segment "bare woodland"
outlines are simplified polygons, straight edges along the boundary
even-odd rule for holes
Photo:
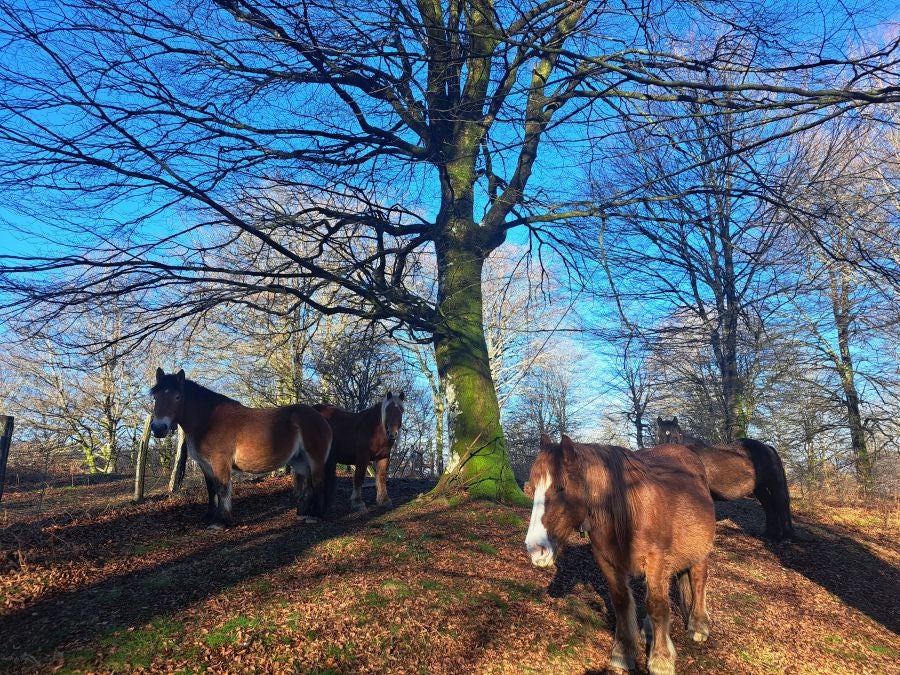
[[[427,1],[251,3],[241,1],[0,3],[0,224],[9,234],[0,253],[0,317],[4,350],[0,411],[17,417],[17,452],[38,470],[126,471],[132,460],[155,367],[184,366],[192,376],[254,405],[328,401],[358,411],[391,390],[405,390],[409,406],[392,470],[403,475],[440,475],[472,494],[522,502],[514,471],[528,465],[540,433],[566,433],[639,447],[651,444],[656,414],[677,415],[689,432],[718,443],[749,435],[777,445],[794,480],[811,489],[839,479],[869,490],[896,491],[898,455],[898,291],[900,283],[897,104],[900,100],[897,32],[876,7],[821,10],[803,3],[664,3]],[[173,449],[160,445],[156,461],[166,468]]]

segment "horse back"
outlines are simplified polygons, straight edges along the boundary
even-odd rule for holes
[[[380,411],[377,406],[358,413],[353,413],[336,406],[325,404],[319,404],[313,407],[329,422],[333,433],[332,448],[332,461],[337,463],[359,465],[382,458],[388,453],[386,436],[383,431]]]
[[[331,439],[331,430],[326,420],[310,406],[298,404],[274,408],[249,408],[241,405],[224,407],[216,411],[208,432],[203,442],[204,450],[215,452],[231,451],[233,467],[252,473],[261,473],[271,471],[285,465],[300,452],[304,452],[315,462],[326,462]]]
[[[709,446],[701,444],[692,445],[691,450],[695,452],[705,466],[709,488],[712,493],[716,498],[730,500],[748,496],[752,494],[756,485],[756,473],[750,450],[739,442],[728,445]]]
[[[689,566],[705,557],[712,548],[715,529],[715,512],[707,482],[705,466],[696,454],[686,446],[675,444],[665,444],[640,451],[634,455],[642,464],[644,480],[635,480],[637,505],[640,509],[639,518],[643,521],[637,529],[636,554],[662,546],[679,570]]]

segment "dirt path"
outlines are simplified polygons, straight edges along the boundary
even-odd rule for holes
[[[427,482],[395,481],[391,488],[396,509],[361,516],[347,513],[349,481],[340,479],[338,518],[320,525],[299,526],[291,510],[288,477],[236,486],[235,527],[221,533],[195,529],[206,502],[199,481],[193,481],[184,495],[169,499],[159,496],[140,506],[128,505],[128,479],[93,486],[55,487],[44,493],[44,511],[35,512],[38,493],[24,486],[7,492],[0,510],[0,671],[97,671],[436,672],[587,672],[604,669],[612,635],[606,588],[583,541],[576,536],[554,571],[532,569],[522,547],[529,511],[479,502],[414,499],[431,487]],[[900,557],[897,520],[874,516],[859,509],[818,507],[815,513],[798,510],[798,524],[815,541],[768,547],[757,536],[764,525],[759,507],[750,501],[716,505],[719,518],[710,589],[714,635],[700,647],[686,640],[680,620],[674,622],[679,672],[900,673]],[[367,487],[363,496],[372,504],[375,489]]]

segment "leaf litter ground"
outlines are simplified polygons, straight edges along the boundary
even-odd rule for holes
[[[349,479],[341,477],[335,518],[319,525],[299,525],[292,510],[289,477],[239,482],[235,489],[235,526],[221,533],[196,527],[206,502],[201,479],[194,475],[180,496],[153,495],[139,507],[129,502],[130,480],[124,477],[89,486],[77,483],[8,486],[0,513],[0,672],[216,672],[577,673],[602,671],[607,664],[613,623],[604,581],[592,561],[586,541],[575,534],[555,570],[534,570],[522,548],[529,510],[455,498],[421,499],[431,482],[394,480],[389,486],[396,508],[362,515],[348,513]],[[797,522],[808,541],[769,546],[761,539],[762,511],[754,501],[717,503],[718,524],[709,595],[714,624],[710,641],[698,646],[687,640],[681,619],[672,622],[680,672],[900,673],[900,529],[896,510],[873,512],[860,507],[797,503]],[[367,485],[363,496],[372,504],[375,490]],[[634,585],[641,613],[643,590]]]

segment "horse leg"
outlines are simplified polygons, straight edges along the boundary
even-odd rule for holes
[[[760,486],[754,490],[754,497],[758,500],[762,507],[764,512],[766,521],[765,532],[765,537],[776,541],[782,539],[784,535],[778,513],[774,501],[773,495],[768,487]]]
[[[303,517],[305,512],[306,500],[307,496],[305,492],[306,476],[302,466],[298,466],[292,465],[293,491],[296,505],[296,509],[298,517]]]
[[[627,575],[618,571],[610,565],[595,552],[595,557],[606,579],[615,615],[615,632],[610,657],[610,669],[629,670],[634,669],[637,650],[638,629],[635,603],[627,579]]]
[[[352,510],[364,513],[368,510],[361,496],[361,491],[367,468],[368,463],[364,461],[360,461],[355,466],[353,481],[353,490],[351,498],[351,508]]]
[[[709,617],[706,606],[706,587],[708,575],[708,559],[706,558],[691,567],[688,571],[693,601],[687,625],[688,633],[695,642],[703,642],[709,637]]]
[[[306,522],[317,522],[321,520],[324,515],[326,494],[325,491],[325,482],[327,466],[324,462],[308,457],[309,472],[308,477],[310,488],[309,498],[307,504],[307,514],[305,518]]]
[[[376,502],[378,506],[388,508],[392,507],[392,502],[388,495],[386,481],[389,463],[389,456],[376,461]]]
[[[218,498],[218,492],[214,476],[208,473],[204,470],[204,478],[208,494],[208,505],[206,513],[201,522],[204,526],[210,524],[214,520],[217,508]]]
[[[674,667],[676,654],[675,648],[669,634],[670,623],[669,576],[662,568],[662,560],[654,560],[648,567],[646,578],[647,586],[647,618],[645,622],[645,631],[649,632],[648,639],[651,644],[648,661],[648,669],[651,675],[674,675],[675,671]]]
[[[231,524],[232,520],[232,497],[231,466],[230,461],[223,457],[210,462],[212,473],[211,479],[216,495],[216,503],[211,520],[210,527],[214,529],[220,529]]]

